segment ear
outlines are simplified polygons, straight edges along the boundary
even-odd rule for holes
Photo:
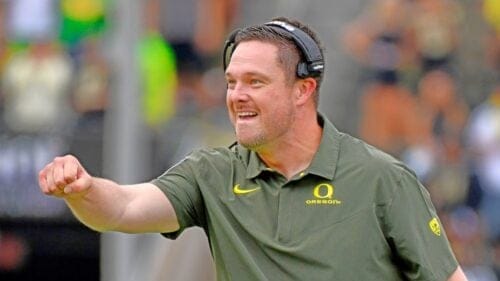
[[[296,101],[297,105],[302,105],[310,101],[312,102],[313,96],[316,90],[317,86],[316,80],[314,78],[308,77],[309,78],[299,79],[296,83],[295,93],[296,95]]]

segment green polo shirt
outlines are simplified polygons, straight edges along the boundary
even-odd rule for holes
[[[231,148],[204,149],[194,152],[178,164],[153,181],[167,196],[175,209],[180,226],[180,231],[163,235],[174,239],[187,227],[200,225],[207,233],[219,280],[379,280],[383,281],[400,280],[446,280],[458,266],[426,189],[416,179],[415,174],[395,159],[361,141],[339,131],[327,120],[319,116],[323,129],[321,144],[310,166],[289,180],[280,174],[265,166],[256,153],[237,145]]]

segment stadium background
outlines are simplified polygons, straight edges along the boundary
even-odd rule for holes
[[[57,154],[70,153],[78,155],[91,173],[125,183],[139,182],[156,176],[192,149],[200,146],[229,145],[233,135],[224,108],[224,82],[220,66],[220,51],[225,35],[235,27],[268,20],[279,14],[303,20],[317,30],[323,40],[327,61],[326,79],[321,91],[321,109],[340,129],[374,144],[404,161],[415,170],[430,192],[458,258],[470,280],[499,280],[500,274],[500,97],[500,0],[365,0],[343,1],[313,0],[152,0],[144,1],[122,0],[0,0],[0,280],[214,280],[206,239],[199,229],[188,230],[177,242],[168,241],[157,235],[98,234],[78,224],[61,201],[42,196],[37,187],[37,171]]]

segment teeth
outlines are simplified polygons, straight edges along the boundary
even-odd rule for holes
[[[258,115],[254,112],[238,112],[238,117],[248,117],[255,116]]]

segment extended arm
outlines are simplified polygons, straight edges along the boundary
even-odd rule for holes
[[[120,185],[110,180],[93,177],[87,173],[83,167],[75,157],[70,155],[62,157],[58,157],[39,172],[39,180],[40,188],[45,194],[63,198],[77,218],[90,228],[100,231],[116,231],[133,233],[156,232],[171,232],[179,228],[175,212],[168,198],[154,185],[150,183],[145,183],[133,185]]]

